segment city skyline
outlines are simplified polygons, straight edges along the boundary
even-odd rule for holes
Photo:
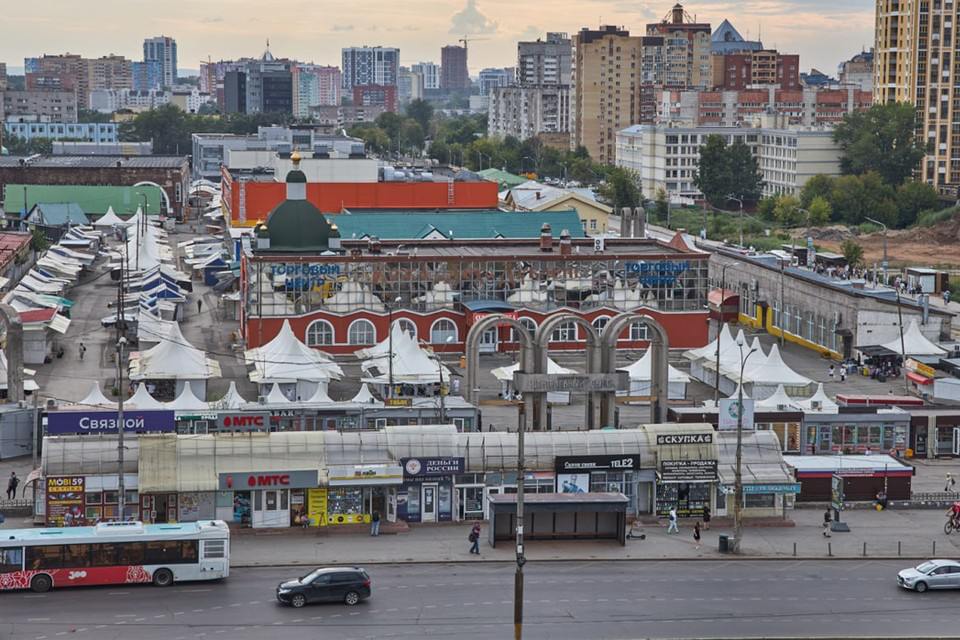
[[[130,1],[121,12],[105,0],[88,0],[82,13],[68,24],[49,16],[76,14],[66,0],[52,0],[50,10],[38,17],[26,4],[9,7],[5,13],[7,35],[0,45],[0,58],[13,73],[22,67],[24,57],[71,52],[94,58],[114,53],[136,60],[141,58],[143,39],[161,34],[177,39],[181,69],[194,73],[201,61],[260,56],[269,39],[274,55],[323,64],[339,64],[341,47],[372,45],[399,47],[403,66],[423,60],[439,61],[441,47],[471,36],[469,70],[475,76],[484,67],[513,66],[517,41],[541,38],[549,31],[575,32],[585,26],[595,27],[600,23],[621,25],[640,35],[648,22],[661,20],[673,3],[660,1],[644,4],[619,0],[578,2],[563,0],[551,3],[551,12],[565,18],[545,22],[539,5],[518,5],[502,0],[459,0],[441,5],[415,0],[399,6],[370,1],[354,5],[355,9],[329,21],[329,8],[297,0],[269,7],[249,0],[214,0],[198,11],[183,0],[170,0],[163,5],[167,15],[155,15],[147,24],[139,13],[146,6],[143,0]],[[759,33],[767,47],[799,55],[803,71],[815,67],[831,75],[839,62],[873,45],[874,3],[870,0],[831,3],[824,0],[749,0],[738,4],[724,0],[703,0],[684,4],[689,13],[715,27],[726,17],[746,38],[755,39]],[[92,29],[101,35],[92,44],[88,36]]]

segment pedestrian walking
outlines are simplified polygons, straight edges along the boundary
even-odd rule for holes
[[[833,380],[835,371],[835,368],[833,364],[830,364],[828,371],[828,375],[831,381]]]
[[[371,530],[370,535],[375,537],[380,535],[380,523],[381,519],[380,515],[378,511],[373,511],[371,519]]]
[[[15,472],[11,472],[11,474],[8,481],[7,492],[6,492],[8,500],[13,500],[16,496],[16,490],[18,486],[20,481]]]
[[[86,350],[86,349],[85,345],[81,342],[80,342],[78,350],[79,354],[79,359],[83,361]]]
[[[831,537],[830,530],[830,524],[832,520],[831,508],[827,507],[823,515],[823,537]]]
[[[693,538],[695,543],[695,547],[698,551],[701,546],[701,524],[699,521],[695,523],[693,531]]]
[[[943,300],[945,305],[949,305],[951,294],[949,290],[945,290],[943,293]]]
[[[197,301],[197,305],[198,315],[201,314],[202,310],[202,298],[198,298]]]
[[[475,522],[467,539],[471,542],[470,553],[480,555],[479,547],[479,543],[481,528],[480,522]]]
[[[842,365],[839,369],[840,378],[840,382],[845,382],[846,380],[847,374],[846,367]]]
[[[947,473],[946,476],[944,492],[950,492],[954,491],[954,488],[956,484],[956,480],[951,473]]]
[[[709,531],[710,527],[711,515],[711,511],[709,505],[704,505],[703,512],[703,519],[704,529]]]
[[[677,512],[675,507],[671,507],[668,518],[669,518],[669,523],[667,533],[679,533]]]

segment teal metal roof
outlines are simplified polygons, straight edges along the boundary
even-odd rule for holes
[[[83,209],[76,203],[52,203],[40,202],[35,205],[31,215],[35,215],[38,209],[43,219],[36,219],[34,222],[52,226],[60,226],[69,224],[74,225],[86,225],[90,222]]]
[[[467,212],[430,212],[416,211],[343,213],[327,216],[328,220],[339,228],[341,238],[345,240],[358,239],[374,236],[384,240],[447,239],[491,239],[496,238],[519,239],[539,238],[543,223],[550,224],[553,237],[558,238],[563,230],[568,230],[572,238],[586,238],[582,224],[576,211],[515,212],[509,211],[486,210]]]
[[[527,182],[529,178],[498,169],[494,168],[487,168],[476,173],[488,181],[496,182],[500,185],[501,190],[514,187]]]
[[[76,203],[89,215],[98,216],[106,213],[111,205],[116,215],[123,216],[134,214],[143,201],[141,194],[146,195],[147,209],[148,215],[158,215],[161,211],[161,196],[159,187],[146,185],[135,187],[123,186],[71,185],[39,185],[7,184],[5,188],[4,210],[9,213],[25,211],[24,202],[26,196],[27,210],[37,203]]]

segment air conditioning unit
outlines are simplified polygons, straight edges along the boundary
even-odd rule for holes
[[[262,395],[258,395],[257,399],[257,403],[263,405],[267,403],[267,397]]]
[[[812,409],[816,411],[818,411],[822,410],[823,406],[822,402],[820,401],[813,401],[811,404]]]

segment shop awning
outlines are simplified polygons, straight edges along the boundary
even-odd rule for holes
[[[328,471],[329,486],[333,487],[344,486],[378,486],[403,484],[403,471],[402,466],[390,464],[359,464],[357,465],[331,465]]]
[[[919,385],[929,385],[933,383],[933,379],[927,377],[915,372],[907,372],[906,377],[909,381],[913,382]]]
[[[717,288],[712,290],[708,293],[708,303],[714,308],[719,307],[725,304],[738,304],[739,299],[739,295],[736,291],[728,289],[721,289]]]

